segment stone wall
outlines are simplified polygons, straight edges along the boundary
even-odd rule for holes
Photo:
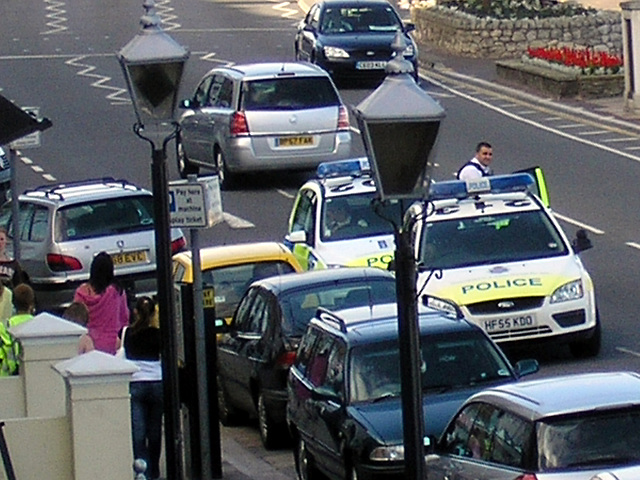
[[[414,6],[411,10],[411,17],[416,26],[414,34],[417,44],[432,46],[456,55],[477,58],[517,58],[526,52],[527,47],[565,46],[581,48],[591,47],[595,49],[616,54],[622,54],[622,29],[620,12],[612,11],[597,11],[593,14],[580,16],[534,19],[503,20],[478,17],[439,6],[428,7]]]

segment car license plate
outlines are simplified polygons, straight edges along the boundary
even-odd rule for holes
[[[387,62],[385,61],[362,61],[356,63],[356,69],[361,70],[375,70],[382,69],[386,68]]]
[[[537,326],[537,321],[534,315],[530,314],[526,315],[496,318],[483,321],[483,327],[487,333],[493,333],[503,331],[524,329]]]
[[[129,252],[123,253],[117,253],[111,254],[114,266],[135,264],[144,263],[148,262],[148,256],[146,250],[142,250],[140,251]]]
[[[282,137],[276,139],[276,147],[290,147],[309,146],[313,145],[313,136],[298,136],[296,137]]]

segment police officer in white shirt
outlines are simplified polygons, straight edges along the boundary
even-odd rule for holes
[[[460,180],[471,180],[492,175],[493,173],[490,167],[493,153],[492,147],[489,143],[482,141],[476,147],[476,152],[474,157],[460,168],[457,173],[457,178]]]

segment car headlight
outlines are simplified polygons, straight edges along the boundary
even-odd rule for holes
[[[414,46],[411,44],[409,44],[405,49],[403,52],[404,57],[413,57],[415,53]]]
[[[396,445],[384,446],[378,447],[372,450],[370,454],[370,460],[377,462],[400,461],[404,461],[404,445],[400,444],[401,445]]]
[[[584,292],[582,282],[583,281],[579,279],[574,281],[567,283],[556,289],[551,296],[550,303],[557,303],[581,298],[584,296]]]
[[[335,58],[349,58],[349,54],[343,49],[338,47],[328,46],[324,46],[323,50],[325,57],[330,58],[328,59]]]

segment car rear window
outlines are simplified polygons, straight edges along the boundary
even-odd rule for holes
[[[329,78],[325,77],[280,77],[273,79],[257,80],[245,82],[242,89],[241,110],[254,111],[289,110],[312,109],[338,105],[341,103],[335,88]]]
[[[108,199],[63,207],[58,210],[55,216],[55,238],[58,242],[76,240],[149,230],[153,229],[153,196],[142,196]]]

